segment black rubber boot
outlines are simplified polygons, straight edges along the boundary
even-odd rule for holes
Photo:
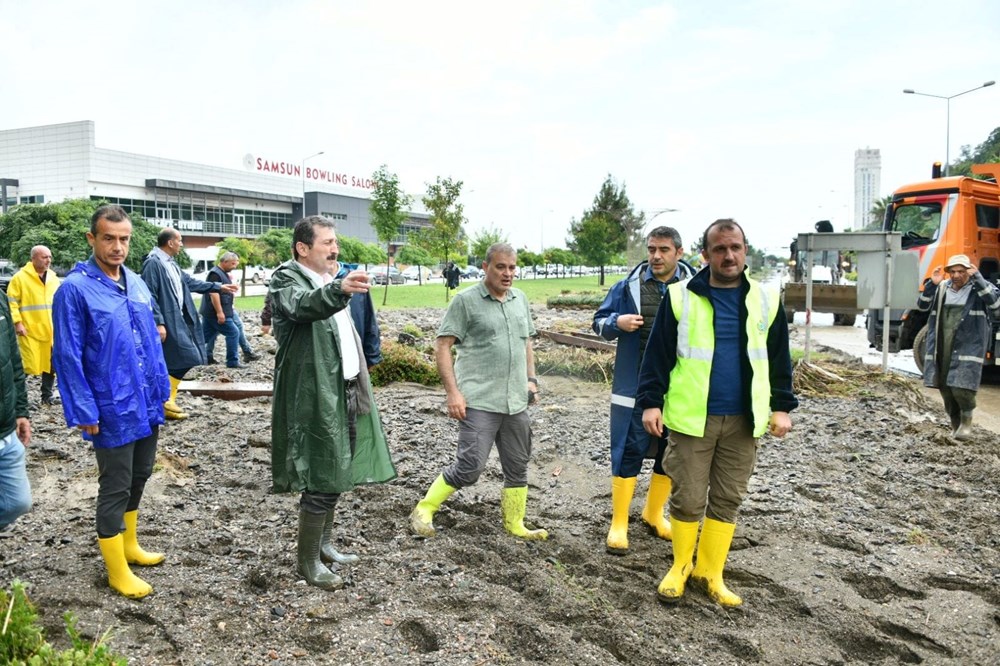
[[[954,434],[954,438],[961,441],[969,439],[972,435],[972,418],[973,412],[970,410],[961,412],[961,422]]]
[[[320,559],[320,552],[326,515],[310,513],[300,508],[299,515],[299,529],[297,549],[298,572],[306,581],[310,585],[327,590],[336,590],[345,586],[342,578],[329,570]]]
[[[326,515],[322,534],[321,549],[320,554],[322,563],[331,563],[335,562],[342,565],[349,564],[354,564],[359,561],[359,557],[355,554],[341,553],[334,548],[331,542],[331,537],[334,520],[334,510],[329,510]]]

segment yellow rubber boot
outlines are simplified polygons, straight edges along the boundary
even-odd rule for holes
[[[668,476],[654,473],[651,478],[645,506],[641,517],[652,533],[662,539],[671,540],[671,531],[670,524],[664,516],[664,507],[670,495],[671,489],[671,480]]]
[[[548,538],[548,532],[543,529],[528,529],[524,524],[526,509],[527,487],[504,488],[502,492],[501,505],[504,526],[507,531],[514,536],[528,540],[543,540]]]
[[[704,585],[709,596],[720,605],[726,607],[739,607],[742,603],[742,599],[727,588],[723,580],[723,572],[735,529],[735,523],[726,523],[712,519],[705,518],[698,547],[697,563],[691,575],[693,579]]]
[[[136,599],[145,597],[152,592],[152,587],[147,583],[133,574],[130,569],[125,557],[122,534],[112,537],[98,539],[100,548],[108,573],[108,581],[111,588],[126,597]]]
[[[138,510],[124,513],[124,520],[126,529],[123,535],[123,545],[126,561],[130,564],[134,564],[142,566],[153,566],[159,564],[164,561],[165,557],[163,553],[148,552],[143,550],[138,543],[136,530]]]
[[[637,479],[636,477],[617,477],[612,477],[612,517],[611,524],[606,541],[606,549],[608,553],[616,555],[626,555],[628,548],[628,533],[629,511]]]
[[[673,565],[659,585],[657,591],[658,598],[662,601],[668,603],[676,603],[683,597],[685,586],[688,578],[691,574],[693,567],[692,561],[698,537],[699,523],[680,521],[671,516],[670,523],[672,533],[673,555]]]
[[[455,492],[457,488],[450,486],[444,479],[443,475],[439,475],[428,490],[425,496],[416,506],[411,513],[410,518],[411,531],[418,536],[432,537],[436,534],[433,525],[433,518],[443,502]]]
[[[176,403],[176,398],[179,385],[182,380],[168,375],[171,387],[170,397],[168,401],[164,403],[164,412],[165,418],[173,420],[183,420],[190,416],[180,408]]]

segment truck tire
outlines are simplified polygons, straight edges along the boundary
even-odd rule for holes
[[[919,370],[922,374],[924,370],[924,365],[926,350],[926,343],[928,331],[928,327],[926,325],[920,329],[914,338],[913,345],[913,354],[914,360]]]
[[[853,327],[856,322],[856,315],[848,314],[834,314],[834,326],[848,326]]]

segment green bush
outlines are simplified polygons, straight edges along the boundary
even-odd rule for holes
[[[596,309],[600,306],[604,299],[604,294],[596,292],[578,292],[576,293],[565,293],[547,298],[547,307],[552,308],[579,309]]]
[[[402,328],[402,332],[410,335],[417,339],[424,337],[424,332],[415,324],[411,322],[407,322]]]
[[[36,611],[25,593],[24,586],[20,581],[15,580],[10,591],[0,589],[0,619],[0,663],[15,666],[126,666],[127,660],[112,654],[105,644],[108,633],[91,642],[82,637],[76,627],[76,618],[70,613],[65,613],[66,630],[72,645],[67,650],[58,651],[45,640],[44,632],[38,624]]]
[[[426,355],[412,347],[394,342],[385,342],[382,346],[382,362],[370,369],[373,386],[383,386],[393,382],[413,382],[428,385],[440,384],[440,378],[435,363]]]

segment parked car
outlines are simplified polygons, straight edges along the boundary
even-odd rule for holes
[[[392,284],[405,284],[406,279],[400,271],[394,267],[387,267],[383,265],[370,268],[366,271],[372,278],[373,283],[377,285],[382,285],[386,284],[388,274],[388,281]]]
[[[463,268],[460,272],[462,278],[467,279],[480,279],[485,276],[485,272],[478,268],[470,265]]]
[[[19,269],[20,267],[8,262],[0,266],[0,289],[5,293],[12,278]]]
[[[427,282],[431,277],[431,271],[429,268],[417,266],[410,266],[401,272],[406,281],[418,281],[421,279],[420,274],[422,272],[422,281]]]

